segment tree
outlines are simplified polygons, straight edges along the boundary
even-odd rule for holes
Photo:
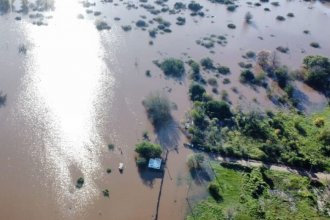
[[[206,69],[213,69],[214,67],[213,60],[210,58],[209,57],[201,59],[201,65]]]
[[[257,57],[257,63],[263,68],[269,67],[268,66],[270,58],[270,52],[265,50],[261,50],[263,51],[258,52]]]
[[[240,75],[240,81],[243,83],[254,83],[255,79],[255,77],[252,71],[247,69],[244,70],[243,69]]]
[[[159,93],[151,93],[143,102],[143,104],[147,112],[148,117],[154,126],[157,128],[161,126],[165,123],[170,119],[171,119],[171,105],[169,100],[166,96],[162,95]]]
[[[203,86],[200,85],[196,83],[194,83],[190,86],[189,91],[190,99],[193,101],[203,101],[204,94],[206,94],[206,91]]]
[[[206,110],[206,114],[211,118],[216,118],[220,120],[227,119],[225,118],[230,118],[232,115],[229,105],[226,102],[222,101],[210,100],[212,101],[208,101],[205,106]]]
[[[202,167],[202,165],[204,161],[204,155],[200,153],[196,153],[198,154],[191,154],[189,155],[187,160],[187,164],[190,170],[201,169]]]
[[[284,88],[286,87],[289,79],[288,71],[286,67],[281,67],[274,70],[276,71],[274,71],[279,87],[283,89]]]
[[[330,89],[330,62],[328,58],[316,55],[317,56],[308,56],[304,58],[303,63],[306,70],[305,78],[305,82],[317,90],[322,91],[326,93],[326,95],[330,95],[329,93]]]
[[[184,64],[183,61],[173,58],[167,58],[169,59],[165,59],[160,65],[161,70],[162,69],[165,75],[169,76],[178,77],[182,77],[185,72]]]
[[[135,150],[139,155],[141,157],[147,159],[153,158],[160,157],[162,153],[162,149],[160,145],[151,143],[146,141],[143,141],[143,142],[136,144],[136,146]]]

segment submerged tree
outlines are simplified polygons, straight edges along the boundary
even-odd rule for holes
[[[171,119],[171,104],[168,98],[162,94],[158,92],[154,93],[152,93],[148,96],[147,96],[143,102],[143,104],[146,110],[149,119],[156,129],[160,127],[169,120]]]

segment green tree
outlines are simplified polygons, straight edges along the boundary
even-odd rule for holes
[[[168,98],[165,96],[159,93],[151,93],[143,102],[143,104],[147,112],[148,117],[152,123],[155,127],[155,128],[159,128],[171,118],[171,104]]]
[[[193,101],[202,101],[205,93],[206,93],[206,91],[203,86],[200,85],[196,83],[194,83],[190,86],[189,90],[190,98]]]
[[[183,61],[173,58],[166,58],[160,65],[160,67],[163,71],[165,75],[169,76],[178,77],[182,77],[185,72],[184,64]]]
[[[211,118],[216,118],[220,120],[227,119],[225,118],[230,118],[232,115],[232,113],[229,106],[226,102],[222,101],[210,100],[212,101],[208,101],[205,106],[206,110],[206,114]]]
[[[158,157],[160,157],[162,153],[162,149],[160,145],[151,143],[146,141],[143,141],[143,142],[136,144],[136,146],[135,150],[139,155],[141,157],[147,159]]]

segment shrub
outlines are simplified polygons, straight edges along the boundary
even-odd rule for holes
[[[135,151],[139,154],[139,159],[138,157],[139,163],[143,163],[144,161],[149,159],[152,158],[160,157],[162,153],[162,151],[161,146],[157,144],[153,144],[149,142],[145,141],[142,142],[137,144],[136,145]]]
[[[193,101],[203,101],[204,93],[205,95],[206,91],[203,86],[200,85],[196,83],[194,83],[190,86],[189,91],[190,99]]]
[[[153,93],[146,97],[146,98],[143,102],[143,104],[147,112],[148,117],[154,126],[157,128],[161,126],[168,121],[171,117],[171,105],[169,99],[163,95],[159,93]]]
[[[173,58],[167,58],[169,59],[165,59],[160,65],[160,67],[163,71],[165,75],[170,76],[178,77],[182,77],[185,72],[184,63],[180,60]]]

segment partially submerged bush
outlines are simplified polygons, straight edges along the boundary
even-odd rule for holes
[[[160,65],[160,67],[167,76],[181,77],[184,75],[185,71],[184,65],[183,61],[179,60],[180,59],[170,58],[166,58]]]
[[[171,119],[171,104],[168,98],[165,96],[159,93],[153,93],[148,96],[147,96],[143,102],[143,104],[146,110],[149,119],[154,126],[156,128],[160,127],[170,119]]]

